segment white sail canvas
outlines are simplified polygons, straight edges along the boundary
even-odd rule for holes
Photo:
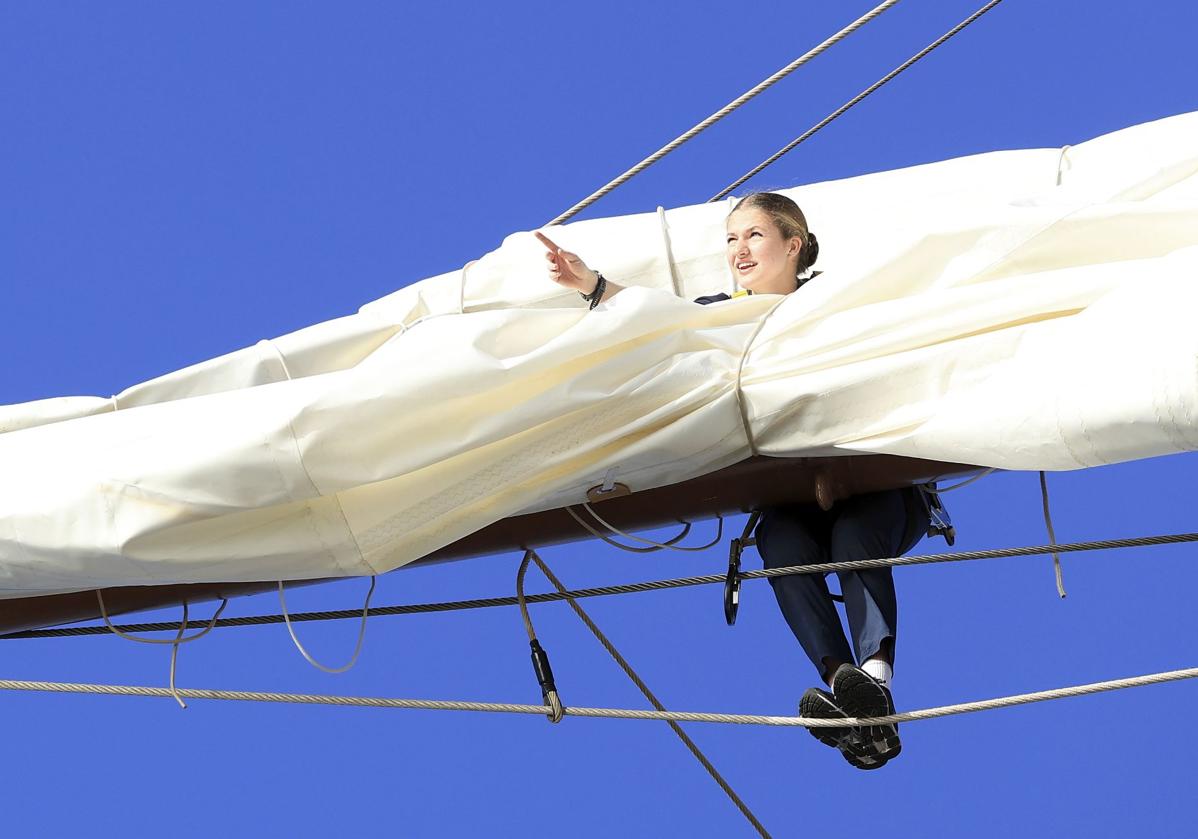
[[[1070,148],[995,153],[787,190],[803,207],[821,243],[820,276],[789,297],[755,295],[702,307],[690,299],[733,287],[722,253],[726,203],[576,223],[549,231],[554,239],[629,288],[593,312],[545,278],[543,248],[526,232],[462,270],[413,284],[350,315],[143,383],[111,398],[74,397],[0,408],[0,594],[22,596],[116,585],[294,579],[378,573],[401,566],[508,515],[580,502],[613,466],[633,491],[675,483],[739,461],[754,452],[775,456],[886,453],[1010,469],[1071,469],[1198,449],[1198,158],[1198,113],[1131,128]]]

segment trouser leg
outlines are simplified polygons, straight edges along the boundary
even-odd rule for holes
[[[821,675],[826,677],[824,658],[844,662],[852,660],[847,641],[823,574],[794,574],[769,579],[783,615],[795,636]],[[802,508],[784,507],[765,510],[756,533],[757,546],[767,569],[824,562],[827,558],[818,534],[819,522],[815,515],[803,515]]]
[[[854,497],[838,505],[838,515],[832,526],[829,551],[831,561],[838,562],[899,556],[910,550],[926,531],[928,517],[920,505],[907,505],[904,495],[910,490],[891,490]],[[893,659],[897,627],[897,601],[891,567],[839,574],[849,627],[858,662],[862,662],[883,650]]]

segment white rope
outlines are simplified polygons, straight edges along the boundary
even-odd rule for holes
[[[331,668],[316,661],[308,652],[300,642],[294,630],[287,608],[283,581],[278,581],[278,587],[281,609],[288,632],[297,649],[310,664],[318,669],[331,674],[338,674],[346,672],[356,664],[363,646],[369,610],[370,601],[376,586],[377,578],[372,575],[370,586],[366,596],[362,612],[360,629],[354,651],[349,661],[343,666],[336,668]]]
[[[984,470],[980,473],[951,486],[934,489],[922,484],[922,488],[929,493],[938,495],[943,493],[948,492],[967,486],[991,474],[996,471],[996,467],[992,467]]]
[[[1068,151],[1072,148],[1071,145],[1066,144],[1061,148],[1057,163],[1056,186],[1060,186],[1062,184],[1063,174],[1065,170],[1064,166]]]
[[[171,644],[169,672],[169,691],[181,708],[186,709],[187,705],[176,688],[177,659],[180,645],[200,639],[211,632],[228,603],[228,599],[224,598],[205,628],[190,637],[184,637],[188,625],[189,607],[186,598],[182,602],[183,617],[174,639],[150,639],[133,636],[122,631],[112,623],[108,615],[101,590],[96,590],[97,599],[104,624],[112,633],[123,639],[139,643],[154,644]]]
[[[627,539],[652,546],[652,550],[668,549],[683,552],[698,552],[710,549],[721,541],[724,520],[722,514],[716,514],[718,520],[717,533],[714,539],[705,545],[699,546],[680,546],[675,543],[686,535],[686,531],[668,542],[662,543],[629,534],[617,528],[598,515],[588,502],[584,502],[580,505],[601,525],[613,533]],[[606,538],[588,526],[568,505],[565,509],[581,524],[591,532],[605,541],[618,547],[635,552],[650,552],[645,549],[641,549],[620,545]],[[684,523],[689,531],[690,524]]]
[[[675,536],[660,546],[656,545],[651,547],[637,547],[622,544],[593,527],[575,512],[572,507],[566,505],[565,510],[576,522],[592,535],[610,545],[624,551],[641,554],[654,553],[664,549],[664,546],[672,546],[689,534],[693,524],[687,522],[680,522],[684,528]]]
[[[1112,691],[1198,678],[1198,667],[1153,674],[905,712],[878,718],[808,719],[795,716],[782,716],[609,708],[565,707],[565,716],[616,719],[629,719],[813,728],[887,724],[912,722]],[[177,692],[187,699],[197,699],[400,709],[469,711],[545,715],[548,709],[544,705],[299,694],[182,688]],[[0,690],[172,698],[170,689],[139,686],[12,680],[0,680]]]
[[[675,296],[682,297],[682,290],[674,257],[666,213],[664,206],[658,206],[657,210],[662,236],[665,258],[669,269],[672,287]]]
[[[1043,512],[1051,546],[1058,546],[1051,518],[1047,485],[1045,472],[1040,470],[1039,475],[1042,498]],[[1056,587],[1060,598],[1066,598],[1066,593],[1063,584],[1063,576],[1060,555],[1056,550],[1052,552]]]
[[[843,29],[699,123],[593,193],[548,223],[552,225],[561,224],[656,162],[709,127],[722,119],[843,39],[896,4],[899,0],[887,0],[882,3]]]
[[[95,591],[104,625],[114,634],[124,639],[139,643],[177,646],[184,643],[189,643],[205,636],[215,627],[217,620],[228,604],[228,599],[224,598],[206,627],[192,636],[184,637],[180,635],[171,639],[152,639],[133,636],[122,631],[112,623],[107,612],[101,589]],[[187,607],[186,601],[182,602],[185,611]],[[186,627],[185,620],[182,627]]]
[[[742,389],[742,379],[745,362],[754,342],[769,319],[780,306],[788,299],[784,294],[779,301],[762,316],[746,342],[738,363],[734,389],[742,425],[751,454],[755,457],[759,454],[752,431],[748,413],[748,407],[745,401]]]

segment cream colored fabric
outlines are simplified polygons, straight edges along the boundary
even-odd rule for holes
[[[615,466],[618,479],[636,490],[678,482],[739,461],[750,454],[749,432],[761,453],[776,456],[888,453],[1012,469],[1069,469],[1198,449],[1198,328],[1198,114],[1143,125],[1070,148],[995,153],[791,190],[820,236],[823,275],[788,297],[755,296],[699,307],[690,298],[734,288],[723,258],[724,204],[574,223],[550,235],[630,288],[593,312],[546,280],[541,246],[522,232],[466,269],[413,284],[358,312],[133,387],[115,397],[58,399],[0,408],[0,552],[0,596],[175,581],[274,580],[377,573],[398,567],[505,516],[577,502]],[[743,424],[736,386],[740,382],[749,429]]]

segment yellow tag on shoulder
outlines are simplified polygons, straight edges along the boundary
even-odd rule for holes
[[[752,291],[743,289],[736,291],[732,296],[732,300],[740,297],[752,295]]]

